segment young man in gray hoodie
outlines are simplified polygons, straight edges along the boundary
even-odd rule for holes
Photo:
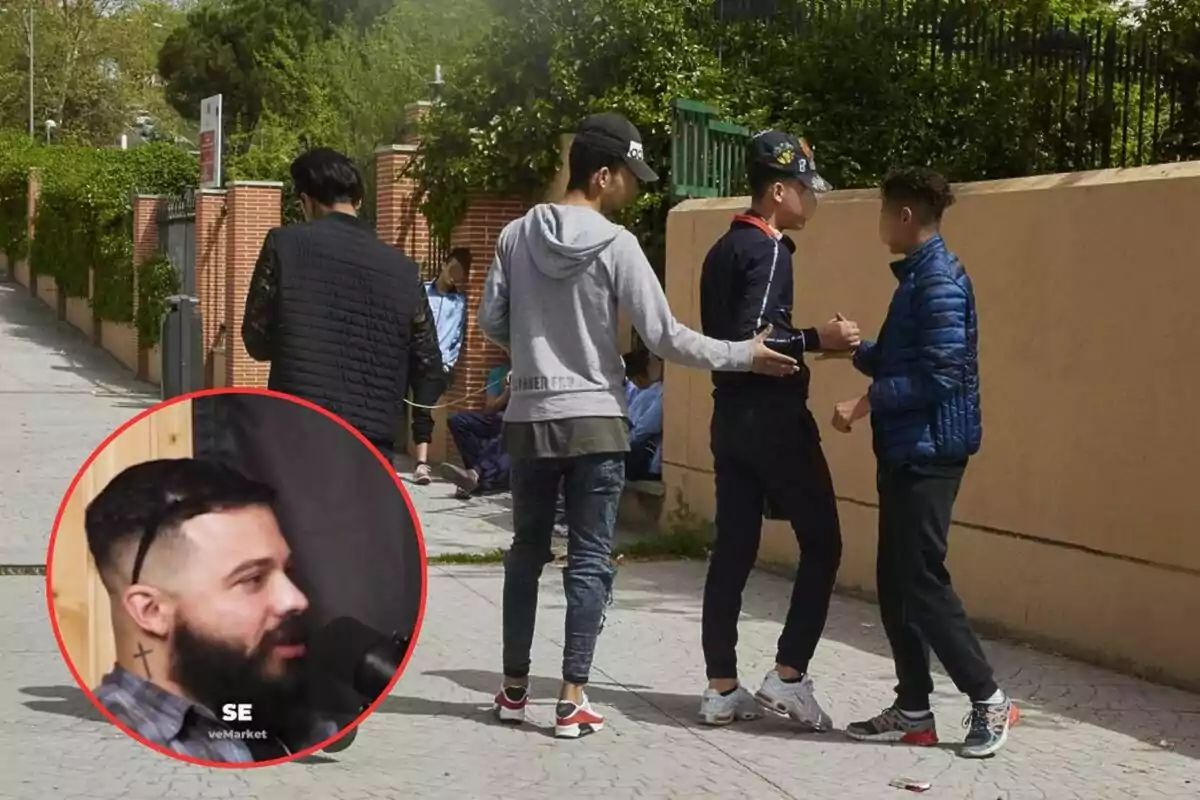
[[[568,563],[563,576],[567,601],[562,687],[556,709],[556,737],[574,738],[601,730],[605,719],[591,708],[584,691],[614,576],[611,553],[629,438],[623,364],[617,340],[618,309],[624,310],[650,351],[664,360],[699,369],[789,375],[797,370],[796,360],[766,347],[767,330],[743,342],[713,340],[684,326],[673,317],[662,288],[634,235],[607,218],[636,200],[639,182],[655,182],[658,175],[645,163],[641,136],[627,118],[607,112],[583,120],[570,151],[568,192],[562,203],[539,205],[501,231],[478,314],[478,324],[486,337],[511,353],[511,397],[505,414],[504,441],[510,458],[515,540],[505,559],[503,685],[494,702],[498,719],[515,724],[524,722],[540,574],[548,561],[559,485],[564,485],[569,531]]]

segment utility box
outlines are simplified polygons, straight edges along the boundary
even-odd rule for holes
[[[160,351],[162,362],[161,380],[162,400],[205,389],[205,365],[203,356],[202,325],[196,296],[177,295],[168,298],[168,313],[164,316]]]

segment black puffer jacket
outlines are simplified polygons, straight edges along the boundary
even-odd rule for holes
[[[317,220],[272,230],[267,236],[250,289],[243,326],[243,339],[252,358],[271,361],[269,388],[308,400],[343,417],[381,450],[392,451],[400,403],[411,383],[422,382],[442,374],[441,359],[427,300],[415,262],[379,239],[367,225],[350,215],[334,214]]]

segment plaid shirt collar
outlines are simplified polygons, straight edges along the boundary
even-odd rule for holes
[[[111,673],[105,675],[95,693],[99,702],[121,722],[146,740],[187,756],[227,763],[245,763],[255,761],[249,747],[243,740],[212,735],[213,731],[227,729],[207,707],[174,694],[115,664]]]

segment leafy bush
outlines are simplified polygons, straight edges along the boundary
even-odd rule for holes
[[[6,253],[9,263],[13,264],[27,255],[27,223],[28,175],[36,147],[27,135],[7,133],[0,135],[0,251]]]
[[[33,245],[27,247],[32,272],[53,277],[60,292],[69,297],[87,297],[92,288],[91,304],[100,318],[124,323],[134,322],[132,219],[132,197],[139,193],[158,194],[177,193],[197,182],[199,168],[193,155],[164,143],[152,143],[127,151],[72,145],[37,146],[24,137],[0,138],[0,242],[12,261],[26,255],[26,195],[29,172],[35,168],[41,176]],[[89,279],[89,272],[94,270],[94,286]]]
[[[137,299],[135,323],[138,331],[139,341],[142,346],[148,348],[157,344],[161,338],[163,320],[168,310],[167,298],[177,293],[180,287],[180,279],[178,270],[163,253],[157,252],[137,267]]]
[[[39,162],[42,184],[39,197],[30,265],[37,274],[52,275],[65,296],[88,297],[90,269],[95,274],[91,302],[99,318],[128,324],[134,321],[134,285],[132,229],[132,199],[135,194],[174,194],[196,185],[199,170],[195,158],[185,151],[166,144],[152,143],[127,151],[76,146],[43,147]]]

